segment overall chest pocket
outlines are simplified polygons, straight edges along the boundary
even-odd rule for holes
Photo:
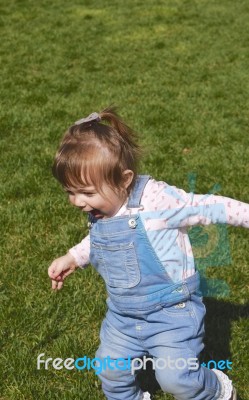
[[[109,286],[120,288],[131,288],[137,285],[140,280],[140,271],[133,242],[111,245],[105,245],[94,242],[91,243],[91,253],[90,258],[92,263]]]

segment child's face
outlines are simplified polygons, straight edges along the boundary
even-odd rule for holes
[[[105,183],[102,187],[102,193],[97,192],[95,186],[88,186],[73,188],[67,188],[66,191],[68,193],[71,204],[79,208],[85,212],[89,212],[96,218],[109,218],[115,215],[124,203],[125,199],[123,195],[119,191],[118,193],[111,188]],[[129,186],[130,182],[129,176],[127,174],[127,179],[124,186],[126,188]]]

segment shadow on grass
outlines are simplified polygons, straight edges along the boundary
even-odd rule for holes
[[[207,362],[213,359],[217,364],[219,360],[228,360],[232,362],[230,348],[232,322],[241,318],[245,318],[249,316],[249,304],[243,305],[234,304],[213,298],[205,298],[204,301],[207,311],[205,319],[205,347],[200,356],[200,362]],[[155,394],[161,390],[159,385],[155,378],[154,372],[152,368],[152,363],[148,361],[146,371],[142,370],[137,377],[140,386],[144,391],[148,391],[152,394]],[[242,398],[238,397],[238,400],[243,400]],[[211,368],[214,367],[212,362]]]

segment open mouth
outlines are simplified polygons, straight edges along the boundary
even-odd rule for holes
[[[99,210],[94,209],[90,211],[90,214],[96,218],[103,218],[103,216],[100,212]]]

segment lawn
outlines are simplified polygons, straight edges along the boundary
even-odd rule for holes
[[[37,356],[45,352],[45,358],[93,357],[98,346],[100,325],[106,310],[105,302],[106,296],[102,280],[91,267],[83,271],[79,270],[66,282],[63,291],[51,292],[47,269],[53,259],[63,254],[87,233],[87,221],[78,211],[70,206],[65,195],[51,174],[51,164],[62,134],[70,124],[80,118],[111,104],[119,105],[122,117],[140,133],[140,140],[145,150],[139,171],[189,191],[204,193],[211,191],[249,203],[248,175],[249,167],[249,46],[249,3],[245,0],[94,0],[56,1],[2,0],[0,4],[1,54],[0,167],[0,207],[1,213],[0,236],[0,326],[1,338],[0,367],[0,399],[28,400],[33,399],[104,400],[98,377],[91,371],[37,369]],[[223,288],[205,298],[207,309],[207,347],[202,360],[228,360],[233,363],[228,375],[234,381],[242,400],[249,400],[248,379],[249,360],[248,309],[248,230],[238,227],[223,227],[190,231],[197,258],[197,264],[205,278],[223,282]],[[157,390],[154,399],[160,400],[173,398]]]

